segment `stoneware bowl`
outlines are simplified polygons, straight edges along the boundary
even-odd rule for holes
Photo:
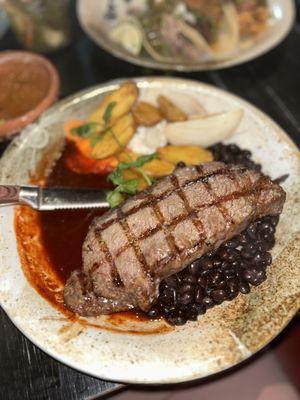
[[[280,333],[296,313],[299,307],[299,265],[300,259],[299,238],[299,192],[300,164],[298,150],[282,129],[263,113],[243,100],[226,92],[198,82],[169,78],[136,78],[143,99],[149,99],[162,93],[172,98],[183,93],[193,95],[210,114],[240,108],[244,109],[244,116],[241,124],[230,141],[252,151],[254,160],[262,164],[264,172],[275,178],[285,174],[290,174],[283,186],[287,193],[287,199],[276,234],[276,245],[272,251],[274,261],[268,272],[268,278],[261,286],[254,288],[249,295],[240,295],[235,299],[209,310],[195,322],[189,322],[181,327],[170,327],[162,321],[113,321],[107,316],[72,322],[40,296],[25,278],[19,258],[26,256],[26,242],[18,247],[22,254],[18,254],[14,225],[14,216],[18,209],[0,208],[0,298],[2,306],[15,325],[34,343],[47,353],[62,362],[85,373],[108,380],[136,383],[170,383],[187,381],[208,376],[233,366],[250,357],[265,346]],[[42,172],[59,156],[64,145],[63,123],[72,118],[84,118],[98,105],[104,94],[118,87],[121,81],[114,81],[81,92],[58,103],[44,114],[37,123],[26,128],[19,138],[14,140],[0,161],[0,183],[27,183],[30,175]],[[47,260],[40,260],[43,266],[40,276],[49,287],[52,277],[47,274]],[[59,294],[63,286],[54,288]],[[31,236],[30,241],[35,241],[36,236]],[[39,268],[32,263],[31,268]]]
[[[30,75],[32,86],[41,81],[36,81],[36,76],[43,80],[43,84],[45,87],[45,92],[38,100],[34,107],[19,115],[0,124],[0,140],[21,131],[24,127],[36,120],[42,113],[54,103],[58,96],[60,84],[59,76],[55,67],[44,57],[25,51],[4,51],[0,53],[0,72],[1,78],[4,82],[6,77],[15,86],[11,88],[14,98],[21,102],[27,101],[24,93],[20,93],[20,89],[27,78],[23,76],[26,71],[30,71]],[[26,90],[31,88],[27,86]]]

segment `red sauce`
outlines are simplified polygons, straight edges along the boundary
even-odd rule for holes
[[[94,217],[103,214],[104,210],[94,209],[95,210],[88,209],[86,210],[68,210],[44,212],[40,213],[40,219],[41,237],[45,253],[49,259],[55,270],[64,283],[72,271],[81,267],[82,261],[82,245],[88,230],[90,224]],[[110,187],[105,176],[97,174],[78,174],[70,170],[67,165],[74,151],[71,144],[68,144],[62,156],[56,164],[51,174],[46,181],[46,186],[51,187],[95,188],[101,189]]]
[[[117,313],[107,316],[106,320],[110,327],[93,324],[78,318],[63,306],[63,286],[72,271],[82,267],[82,245],[91,222],[95,216],[101,215],[104,211],[96,209],[37,212],[27,207],[19,207],[16,213],[15,227],[19,251],[25,275],[29,281],[41,295],[62,312],[72,321],[77,320],[84,326],[90,326],[119,331],[118,326],[126,326],[127,322],[148,321],[148,317],[142,313],[130,312]],[[110,187],[105,176],[98,174],[77,174],[68,168],[74,150],[69,143],[61,157],[56,164],[52,172],[45,182],[47,187],[97,188],[101,189]],[[158,327],[151,327],[147,330],[142,331],[126,329],[127,333],[139,333],[144,334],[168,332],[171,328],[163,323]],[[30,241],[27,237],[38,237],[37,241]]]

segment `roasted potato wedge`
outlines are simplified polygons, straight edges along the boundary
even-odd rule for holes
[[[134,134],[136,129],[136,125],[133,117],[131,113],[129,113],[120,118],[113,126],[104,133],[102,138],[93,148],[92,153],[92,157],[96,159],[101,159],[109,157],[118,153],[123,150]]]
[[[148,186],[146,181],[145,180],[139,172],[133,169],[125,169],[122,174],[123,176],[126,181],[135,179],[136,180],[138,181],[138,188],[137,186],[138,191],[140,191],[144,190]]]
[[[136,153],[135,153],[127,149],[124,149],[122,152],[118,153],[117,157],[120,163],[121,162],[129,162],[134,161],[141,155]]]
[[[116,104],[112,109],[110,120],[109,124],[112,125],[120,118],[124,115],[129,113],[132,107],[136,101],[138,97],[138,88],[134,82],[126,82],[120,86],[120,88],[106,95],[101,103],[94,113],[90,114],[89,121],[98,123],[104,127],[104,119],[103,121],[104,114],[109,104],[114,102]]]
[[[156,158],[144,164],[141,168],[145,173],[151,177],[162,177],[168,175],[173,172],[174,168],[175,168],[175,164],[167,161],[165,160],[160,159],[159,155],[158,158]],[[117,155],[119,162],[126,162],[135,161],[140,155],[136,153],[127,150],[122,152]]]
[[[211,152],[201,147],[195,146],[174,146],[170,145],[158,149],[159,158],[170,163],[176,164],[180,162],[183,162],[188,165],[195,165],[204,162],[209,162],[213,160],[213,156]]]
[[[178,107],[170,100],[166,98],[167,97],[160,95],[157,100],[159,105],[159,110],[162,115],[167,121],[172,122],[184,121],[188,119],[187,115]]]
[[[172,173],[175,167],[175,165],[167,161],[159,159],[153,159],[143,165],[142,169],[145,173],[151,177],[161,177],[166,176]]]
[[[135,119],[138,124],[138,125],[151,126],[155,125],[163,119],[162,115],[161,115],[159,109],[149,103],[141,101],[133,107],[132,112]]]

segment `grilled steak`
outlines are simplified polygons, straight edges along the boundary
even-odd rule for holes
[[[136,308],[147,311],[158,296],[159,283],[165,278],[183,269],[190,263],[208,251],[218,248],[220,244],[244,230],[251,221],[264,216],[280,214],[285,200],[285,193],[281,187],[261,174],[243,167],[227,165],[219,162],[214,162],[192,167],[177,168],[173,174],[159,181],[148,189],[129,199],[120,206],[95,219],[92,223],[83,246],[83,269],[72,273],[65,287],[65,304],[71,310],[85,316],[92,316]]]

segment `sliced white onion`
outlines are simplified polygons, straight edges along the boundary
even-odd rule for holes
[[[173,145],[193,145],[207,147],[224,140],[231,136],[240,124],[244,113],[242,109],[237,109],[229,112],[205,117],[198,119],[193,119],[181,122],[170,123],[165,126],[164,133],[169,143]]]

